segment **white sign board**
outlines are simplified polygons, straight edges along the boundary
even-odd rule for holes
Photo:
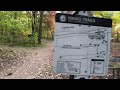
[[[112,21],[111,19],[107,19],[91,17],[84,16],[78,15],[72,16],[74,15],[64,14],[60,14],[60,13],[56,15],[55,33],[54,40],[54,63],[53,68],[56,73],[63,73],[71,75],[89,75],[103,76],[107,75],[108,70],[109,56],[110,42],[112,26]]]

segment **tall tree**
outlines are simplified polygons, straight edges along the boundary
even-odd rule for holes
[[[39,26],[38,39],[38,44],[41,44],[42,34],[42,23],[43,15],[43,11],[40,11],[40,21]]]

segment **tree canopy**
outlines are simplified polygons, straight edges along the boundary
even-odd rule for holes
[[[56,11],[0,11],[0,43],[10,44],[25,45],[29,46],[37,45],[39,40],[41,40],[41,38],[49,39],[53,39],[54,34],[55,18]],[[93,16],[97,17],[104,18],[112,19],[113,23],[112,22],[113,28],[113,33],[120,32],[120,11],[93,11]],[[115,34],[114,34],[113,37],[117,35]],[[41,20],[41,15],[42,15],[42,19]],[[41,14],[42,12],[43,14]],[[42,21],[42,25],[41,23]]]
[[[54,20],[55,12],[53,11],[0,11],[0,43],[7,43],[5,44],[10,43],[20,45],[34,45],[38,44],[38,37],[41,37],[38,34],[38,32],[40,28],[40,20],[42,20],[41,23],[42,21],[42,27],[41,31],[42,33],[41,38],[53,38]],[[39,18],[41,18],[40,13],[43,12],[42,16],[44,17],[41,19]]]

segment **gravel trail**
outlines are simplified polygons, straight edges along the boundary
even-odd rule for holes
[[[53,53],[52,54],[53,50],[53,41],[47,41],[46,43],[48,44],[44,47],[36,47],[30,51],[33,53],[27,55],[26,57],[21,60],[19,60],[23,62],[19,62],[16,66],[11,66],[13,67],[6,69],[8,70],[2,70],[4,71],[0,72],[0,79],[31,79],[35,78],[43,71],[45,63],[46,64],[50,64],[51,62],[52,55]]]

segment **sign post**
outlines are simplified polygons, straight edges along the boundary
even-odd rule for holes
[[[53,68],[56,73],[61,73],[70,75],[74,76],[74,79],[88,79],[90,75],[91,76],[106,76],[108,71],[109,54],[110,46],[111,31],[112,25],[112,21],[111,19],[107,19],[101,18],[91,17],[80,15],[61,14],[59,13],[60,14],[56,14],[55,34],[54,39],[54,63]]]

